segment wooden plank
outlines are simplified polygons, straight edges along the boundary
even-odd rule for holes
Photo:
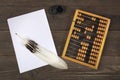
[[[119,80],[120,76],[119,74],[116,75],[112,73],[108,74],[110,73],[102,73],[102,74],[98,72],[94,71],[96,72],[92,72],[86,71],[88,72],[82,72],[81,69],[75,69],[75,67],[72,71],[70,70],[71,71],[67,70],[60,70],[48,67],[44,67],[44,68],[37,69],[33,71],[28,72],[23,74],[22,76],[23,80],[25,77],[26,80],[30,80],[29,79],[26,79],[26,75],[27,75],[27,78],[31,78],[30,77],[33,79],[34,78],[36,80],[40,79],[41,80],[47,80],[45,79],[50,80],[78,80],[82,79],[86,80],[90,79],[94,80],[98,79],[103,80]],[[75,72],[72,72],[73,71]]]
[[[90,80],[90,79],[94,80],[98,79],[96,80],[119,80],[120,78],[120,76],[114,76],[110,75],[106,76],[98,76],[84,75],[65,75],[67,76],[63,75],[61,76],[59,75],[55,77],[54,76],[50,77],[52,76],[47,77],[47,79],[44,77],[44,78],[39,77],[39,78],[36,79],[42,79],[42,80],[46,79],[47,80],[81,80],[81,79],[84,80]]]
[[[119,44],[120,46],[119,40],[120,42],[120,35],[119,37],[120,31],[108,31],[108,34],[107,39],[105,43],[105,45],[103,51],[103,57],[104,55],[111,56],[120,56],[119,51],[120,49]],[[14,52],[12,43],[10,35],[11,34],[7,31],[0,31],[0,46],[1,44],[0,49],[0,55],[14,55]],[[56,47],[59,55],[61,55],[63,50],[64,45],[68,34],[68,31],[52,31],[53,36]]]
[[[115,72],[113,69],[114,68],[107,67],[109,68],[103,68],[103,69],[98,71],[94,71],[84,68],[78,68],[74,67],[70,68],[67,70],[60,70],[52,68],[51,68],[47,66],[48,67],[44,67],[42,70],[42,68],[34,70],[35,71],[29,71],[33,74],[31,75],[34,75],[34,79],[38,80],[39,79],[44,80],[48,79],[49,80],[79,80],[81,79],[86,80],[90,79],[94,80],[98,79],[102,80],[106,79],[104,80],[119,80],[120,76],[119,70]],[[30,73],[26,73],[24,74],[28,74]],[[44,76],[39,76],[42,75]]]
[[[40,6],[40,4],[43,6],[49,5],[60,4],[60,3],[64,5],[71,6],[77,6],[82,5],[82,6],[86,5],[87,6],[92,6],[90,5],[95,6],[103,6],[103,7],[107,6],[111,6],[116,5],[114,6],[119,6],[119,0],[114,1],[112,0],[91,0],[93,1],[83,0],[84,1],[76,0],[77,1],[71,0],[68,1],[64,0],[58,0],[60,1],[56,0],[51,0],[53,1],[49,0],[44,1],[42,0],[33,0],[35,1],[31,0],[27,1],[28,0],[22,0],[18,1],[14,0],[7,1],[9,0],[2,0],[0,4],[0,6],[29,6],[27,7],[32,6]]]
[[[18,71],[17,61],[16,60],[15,56],[0,56],[0,73],[4,73],[6,71],[7,72]]]
[[[117,15],[115,16],[120,15],[120,12],[119,7],[112,7],[114,6],[108,7],[101,7],[103,6],[97,7],[89,6],[89,9],[88,6],[70,6],[72,7],[65,6],[66,8],[66,12],[63,14],[67,14],[67,15],[64,16],[67,16],[68,15],[68,12],[70,16],[72,10],[72,12],[75,11],[77,9],[85,10],[89,12],[95,13],[96,14],[105,16],[106,15]],[[0,11],[1,9],[0,13],[2,16],[3,18],[5,16],[6,18],[7,16],[10,17],[8,16],[12,17],[22,14],[24,14],[28,12],[31,12],[36,10],[43,9],[43,8],[46,9],[47,12],[48,10],[51,6],[46,6],[42,7],[44,6],[36,7],[31,7],[33,6],[27,7],[23,7],[19,6],[21,7],[0,7]],[[9,10],[9,14],[8,12]],[[3,14],[4,12],[4,15]]]
[[[86,74],[88,73],[83,74],[85,73],[79,74],[80,71],[77,72],[77,74],[72,73],[74,74],[64,73],[64,71],[57,70],[57,71],[53,73],[54,72],[42,72],[40,71],[39,73],[34,70],[35,71],[31,71],[20,75],[17,75],[19,74],[15,72],[13,73],[6,73],[0,74],[3,76],[1,77],[0,75],[0,79],[5,80],[81,80],[79,79],[86,80],[91,80],[89,79],[96,80],[96,79],[103,80],[119,80],[120,79],[120,75],[111,75],[113,74],[109,75],[111,74],[106,75],[108,74],[101,75],[93,74]]]
[[[44,72],[44,70],[48,72],[53,73],[57,71],[60,71],[60,73],[69,74],[67,73],[71,74],[75,73],[73,74],[84,74],[82,73],[87,74],[91,74],[91,75],[95,74],[99,75],[108,74],[119,74],[120,76],[120,63],[118,61],[120,60],[120,56],[102,56],[101,62],[99,67],[98,70],[95,70],[79,64],[65,60],[68,64],[69,69],[67,70],[65,70],[65,72],[58,69],[54,69],[53,67],[49,66],[46,67],[42,69],[41,67],[41,69],[39,67],[38,70],[40,69],[40,71],[43,72]],[[18,73],[18,68],[16,63],[15,56],[4,56],[0,56],[0,74],[4,73],[17,71]],[[7,58],[9,57],[9,59]],[[3,62],[4,60],[4,64]]]
[[[63,15],[60,19],[60,17],[55,18],[52,16],[48,16],[48,19],[50,27],[52,31],[59,31],[63,30],[61,31],[65,30],[69,30],[72,20],[72,16],[74,16],[73,15],[69,16],[64,19]],[[111,16],[111,21],[112,19],[109,30],[112,31],[119,31],[120,29],[119,25],[120,17],[120,16]],[[6,21],[2,21],[4,22],[0,22],[0,31],[9,31],[8,25]],[[5,20],[6,20],[6,19],[5,18]],[[56,21],[57,20],[59,21]],[[62,25],[62,26],[61,27],[61,25]]]
[[[12,71],[8,72],[10,71],[5,71],[1,73],[0,74],[0,80],[20,80],[19,73],[20,72],[14,70]]]
[[[93,13],[96,13],[100,15],[104,14],[111,15],[119,15],[120,12],[119,7],[115,7],[114,5],[114,7],[112,6],[108,7],[110,6],[106,7],[108,6],[104,7],[100,6],[99,7],[89,6],[70,6],[72,7],[68,6],[70,7],[66,6],[64,7],[66,7],[66,11],[67,15],[66,16],[69,14],[67,13],[68,11],[70,15],[72,10],[73,11],[76,9],[81,9],[89,11]],[[31,7],[33,6],[27,7],[22,6],[14,7],[15,6],[11,7],[13,6],[9,7],[10,6],[6,7],[8,6],[4,7],[0,7],[0,11],[1,9],[0,14],[4,13],[3,17],[4,16],[6,15],[9,16],[9,15],[13,16],[11,15],[15,16],[29,12],[34,11],[36,10],[45,8],[47,12],[48,10],[51,6],[52,5],[48,6],[44,6],[44,7],[40,5],[41,6],[35,7]],[[9,10],[9,14],[7,13]]]
[[[39,79],[42,80],[47,80],[45,79],[52,80],[67,80],[65,79],[69,80],[67,79],[72,80],[77,80],[75,79],[79,80],[82,79],[86,80],[91,79],[95,80],[98,79],[102,80],[100,79],[115,80],[119,80],[120,76],[120,74],[118,72],[112,71],[112,68],[109,69],[109,70],[106,68],[100,71],[91,71],[85,68],[70,68],[67,70],[60,70],[52,68],[48,66],[46,67],[37,69],[33,71],[28,72],[23,74],[22,76],[23,80],[25,78],[26,80],[26,74],[27,76],[27,80],[29,80],[28,78],[32,77],[33,80],[33,78],[37,80]],[[85,70],[87,71],[84,71]]]
[[[83,78],[86,78],[83,80],[87,80],[87,78],[90,79],[94,79],[92,78],[99,79],[99,78],[104,79],[112,80],[113,77],[114,79],[115,77],[115,80],[119,78],[120,78],[120,75],[118,74],[115,75],[114,73],[109,73],[106,68],[106,71],[104,68],[104,72],[107,71],[106,73],[102,73],[97,71],[90,72],[89,70],[86,72],[81,71],[82,69],[75,68],[71,70],[70,69],[68,70],[60,70],[62,71],[58,70],[54,71],[50,72],[52,71],[45,73],[47,72],[42,72],[38,71],[40,72],[36,74],[40,75],[44,75],[45,76],[41,76],[37,78],[38,80],[38,78],[41,79],[46,79],[47,78],[53,80],[54,79],[58,80],[56,79],[63,80],[70,79],[71,80],[75,79],[76,80],[77,77],[77,80],[79,80]],[[112,78],[110,79],[109,77],[112,76]],[[35,73],[35,72],[36,71],[32,72]]]

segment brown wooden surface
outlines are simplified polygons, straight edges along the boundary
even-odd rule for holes
[[[120,31],[120,0],[0,0],[0,80],[120,80]],[[84,66],[65,60],[68,64],[69,68],[68,70],[59,70],[54,68],[50,66],[47,66],[40,68],[21,74],[19,73],[17,64],[13,47],[8,27],[7,22],[7,18],[13,17],[19,15],[29,12],[44,8],[45,7],[47,15],[52,32],[54,40],[59,56],[61,56],[65,42],[71,23],[75,9],[80,9],[88,11],[93,13],[111,18],[111,23],[107,38],[100,63],[98,70],[94,70]],[[63,14],[53,15],[49,14],[48,11],[49,7],[57,4],[66,6],[66,10]]]

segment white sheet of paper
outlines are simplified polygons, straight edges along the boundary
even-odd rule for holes
[[[49,26],[45,11],[46,10],[43,9],[36,11],[22,15],[16,17],[10,18],[8,19],[8,23],[13,44],[17,60],[20,73],[21,73],[34,69],[47,65],[48,64],[43,61],[39,59],[33,54],[28,50],[25,48],[21,42],[21,40],[14,34],[17,33],[20,35],[20,36],[34,40],[36,42],[45,48],[51,51],[56,54],[57,54],[55,46],[53,40]]]

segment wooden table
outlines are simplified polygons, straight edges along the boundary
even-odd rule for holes
[[[120,4],[120,0],[1,0],[0,3],[0,80],[120,80],[120,51]],[[67,60],[65,61],[68,63],[69,69],[67,70],[59,70],[54,68],[50,66],[47,66],[40,68],[21,74],[19,73],[16,59],[11,39],[9,31],[7,22],[7,18],[13,17],[19,15],[33,11],[38,10],[44,8],[45,8],[52,33],[57,50],[57,51],[60,57],[65,43],[65,42],[71,23],[74,13],[75,9],[80,9],[88,11],[93,13],[111,18],[111,23],[107,38],[100,63],[98,70],[94,70],[92,69]],[[59,5],[57,4],[66,6],[66,11],[62,14],[53,15],[48,13],[48,9],[52,6],[55,5]]]

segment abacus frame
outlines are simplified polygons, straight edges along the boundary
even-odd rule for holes
[[[75,12],[72,23],[70,28],[66,42],[64,48],[62,55],[62,58],[75,62],[89,67],[94,69],[98,69],[99,64],[102,53],[105,41],[107,36],[108,30],[110,23],[110,19],[105,17],[100,16],[92,13],[81,10],[77,9]],[[74,28],[75,21],[77,17],[78,12],[80,12],[91,16],[103,19],[108,21],[108,23],[107,23],[105,32],[101,46],[97,60],[96,65],[95,66],[88,64],[84,62],[79,61],[76,59],[66,56],[65,56],[69,42],[70,42],[71,35]]]

